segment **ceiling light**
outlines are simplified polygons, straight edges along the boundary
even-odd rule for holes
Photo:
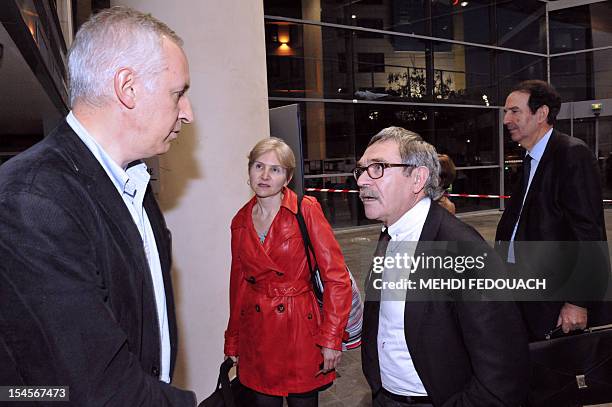
[[[463,7],[466,7],[469,3],[466,1],[464,1],[459,4]]]

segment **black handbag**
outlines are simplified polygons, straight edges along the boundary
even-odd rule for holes
[[[347,270],[351,283],[352,293],[351,308],[342,344],[342,351],[358,348],[361,344],[361,339],[363,316],[363,304],[358,286],[347,265]],[[301,210],[302,196],[298,200],[298,210],[296,215],[305,248],[306,256],[311,276],[311,280],[313,287],[313,291],[322,312],[323,305],[323,297],[324,287],[308,231]],[[310,257],[311,252],[314,260],[314,268],[313,266]]]
[[[241,401],[243,389],[244,389],[237,376],[230,383],[229,376],[229,372],[233,365],[232,359],[228,358],[221,364],[216,388],[213,393],[199,404],[199,407],[242,407]]]
[[[547,336],[546,340],[534,342],[529,345],[531,361],[531,382],[529,396],[529,406],[569,406],[606,403],[612,401],[612,325],[588,328],[579,333],[553,338],[553,332]]]

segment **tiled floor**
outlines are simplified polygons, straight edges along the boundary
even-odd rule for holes
[[[360,349],[345,352],[338,370],[339,377],[331,388],[320,394],[320,407],[363,407],[371,405],[370,390],[361,371]],[[336,235],[344,253],[346,261],[358,284],[362,285],[366,274],[370,266],[371,256],[374,251],[380,230],[380,226],[370,226],[356,229],[338,230]],[[486,214],[459,216],[462,220],[476,228],[488,242],[493,241],[497,224],[501,215],[497,210]],[[608,236],[612,236],[612,210],[606,210],[606,225],[608,225]],[[612,403],[601,406],[612,407]]]

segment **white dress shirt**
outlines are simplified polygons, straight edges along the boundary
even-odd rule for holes
[[[379,317],[379,326],[377,339],[379,360],[382,384],[385,389],[394,394],[410,396],[426,396],[427,394],[423,384],[416,371],[405,338],[404,317],[406,290],[393,290],[392,299],[383,290],[381,298]],[[387,228],[391,238],[385,255],[389,257],[394,256],[396,252],[413,256],[416,245],[420,237],[431,203],[430,198],[425,197],[393,224]],[[397,281],[398,275],[392,276],[388,275],[398,271],[386,268],[383,272],[383,281]],[[403,269],[401,275],[407,275],[409,270]],[[406,242],[415,242],[412,245]]]
[[[165,292],[160,260],[156,242],[150,222],[143,204],[144,197],[150,176],[147,170],[146,164],[142,163],[132,166],[126,170],[121,168],[104,150],[76,118],[71,111],[66,118],[67,122],[96,158],[107,174],[117,189],[132,217],[142,239],[144,252],[145,252],[152,278],[160,333],[160,381],[170,383],[170,341]]]

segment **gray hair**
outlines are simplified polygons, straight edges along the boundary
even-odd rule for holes
[[[424,188],[425,194],[433,200],[438,200],[443,193],[440,183],[440,165],[437,153],[434,146],[424,141],[420,135],[416,133],[400,127],[389,127],[384,129],[374,136],[369,142],[368,147],[372,144],[391,140],[396,142],[399,147],[399,151],[402,163],[409,164],[415,167],[426,167],[429,171],[429,175]],[[405,173],[408,177],[414,168],[411,167],[406,169]]]
[[[72,107],[78,100],[97,107],[103,105],[113,89],[111,85],[116,71],[124,67],[130,67],[144,82],[146,88],[151,91],[155,84],[156,74],[164,70],[165,64],[162,48],[162,39],[165,37],[180,46],[184,43],[181,38],[165,24],[151,16],[126,7],[118,6],[98,12],[82,25],[77,33],[68,57],[70,101]]]
[[[399,127],[395,126],[391,126],[383,129],[378,133],[372,137],[367,147],[379,141],[383,141],[391,139],[397,142],[400,147],[400,151],[403,142],[410,140],[416,140],[423,141],[422,137],[418,133]],[[402,157],[404,156],[402,153]]]

